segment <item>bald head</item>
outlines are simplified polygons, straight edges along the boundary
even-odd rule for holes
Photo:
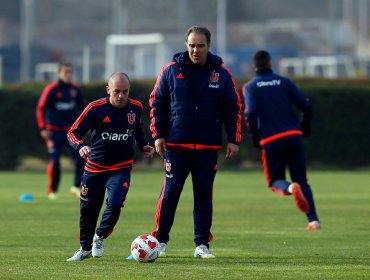
[[[109,98],[110,102],[114,107],[121,108],[125,107],[128,101],[130,86],[130,81],[128,75],[122,72],[116,72],[112,74],[108,80],[108,84],[106,87],[107,92],[110,97]]]
[[[129,76],[126,73],[122,72],[115,72],[109,77],[108,81],[108,85],[112,85],[112,83],[116,80],[126,80],[129,84],[130,82]]]

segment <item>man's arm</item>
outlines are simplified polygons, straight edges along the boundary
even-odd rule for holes
[[[293,101],[296,106],[300,109],[302,113],[301,118],[301,129],[304,137],[305,136],[309,136],[311,132],[312,110],[312,106],[308,98],[307,99],[304,95],[292,81],[291,84],[291,88],[293,97]]]
[[[150,96],[149,104],[150,108],[150,116],[151,120],[150,129],[152,133],[152,136],[155,141],[156,150],[163,158],[163,154],[165,147],[165,139],[167,135],[170,102],[169,104],[169,92],[168,83],[166,75],[168,74],[166,70],[171,64],[167,64],[169,65],[163,67],[157,79],[156,83],[152,92]],[[159,146],[158,143],[162,143]],[[160,140],[159,142],[156,140]]]
[[[40,134],[42,138],[46,140],[50,139],[51,135],[51,132],[46,130],[46,124],[45,113],[48,102],[48,99],[51,91],[53,87],[52,85],[47,85],[44,89],[40,97],[36,107],[36,113],[37,123],[40,130]]]
[[[241,100],[240,95],[237,89],[235,81],[233,77],[227,68],[226,69],[229,76],[229,80],[227,82],[226,105],[225,124],[228,140],[228,142],[237,145],[241,142]]]
[[[254,146],[257,148],[260,148],[260,134],[258,126],[258,116],[256,110],[256,102],[254,96],[253,88],[251,84],[247,84],[243,86],[243,93],[245,105],[245,114],[246,126],[248,134],[252,141]]]
[[[91,113],[92,107],[87,106],[85,109],[77,119],[69,130],[67,134],[67,136],[69,143],[75,150],[79,151],[81,157],[85,158],[85,159],[90,155],[91,151],[86,142],[84,138],[84,137],[92,127],[90,119],[91,117],[92,111]]]
[[[81,92],[81,91],[80,87],[75,86],[77,87],[77,92],[78,92],[76,100],[76,104],[78,108],[82,111],[86,106],[86,101],[85,101]]]
[[[225,126],[227,134],[228,141],[226,149],[226,157],[231,158],[237,155],[239,151],[239,146],[238,146],[241,141],[241,98],[236,86],[236,83],[230,71],[225,67],[224,68],[229,76],[229,79],[227,83],[227,91],[226,95],[227,101],[226,107]]]

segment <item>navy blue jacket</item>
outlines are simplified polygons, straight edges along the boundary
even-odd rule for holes
[[[165,138],[168,147],[179,147],[193,149],[220,149],[222,144],[222,126],[225,125],[228,142],[238,144],[241,140],[241,100],[231,73],[227,68],[223,66],[221,58],[209,52],[206,65],[202,66],[194,65],[190,60],[187,51],[175,55],[173,61],[163,66],[150,97],[151,117],[151,124],[150,128],[154,139]]]
[[[70,145],[78,151],[82,146],[89,145],[83,137],[91,130],[90,142],[91,154],[84,169],[90,172],[101,172],[111,170],[117,170],[123,168],[131,167],[133,163],[134,147],[135,142],[142,151],[144,146],[148,144],[141,119],[143,106],[140,102],[129,98],[127,105],[122,108],[117,108],[112,105],[107,97],[91,102],[85,109],[75,122],[67,134]]]
[[[60,80],[51,83],[45,87],[38,102],[36,110],[36,113],[39,129],[46,129],[54,131],[67,131],[71,126],[85,106],[85,103],[82,97],[79,87],[74,83],[65,83]]]
[[[275,74],[270,70],[259,70],[253,79],[243,86],[243,94],[245,102],[245,113],[249,135],[254,139],[259,137],[261,146],[282,138],[295,135],[303,135],[300,126],[300,121],[295,114],[294,107],[297,106],[302,113],[302,119],[309,122],[312,117],[312,109],[310,103],[292,81],[287,78]]]

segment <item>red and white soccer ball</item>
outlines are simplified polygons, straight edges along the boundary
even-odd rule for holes
[[[160,249],[160,245],[158,241],[154,236],[147,234],[143,234],[135,238],[131,245],[131,254],[136,261],[141,262],[153,262],[158,258]]]

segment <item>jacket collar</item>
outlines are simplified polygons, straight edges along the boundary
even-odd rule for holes
[[[222,58],[216,55],[215,55],[209,51],[207,55],[207,61],[206,65],[211,67],[212,68],[218,67],[222,65],[223,63]],[[178,64],[183,65],[192,63],[189,57],[188,51],[184,51],[186,52],[181,52],[174,55],[173,60],[175,62]]]
[[[261,70],[257,70],[256,73],[257,76],[266,75],[274,74],[272,73],[274,72],[270,69],[259,69]]]

